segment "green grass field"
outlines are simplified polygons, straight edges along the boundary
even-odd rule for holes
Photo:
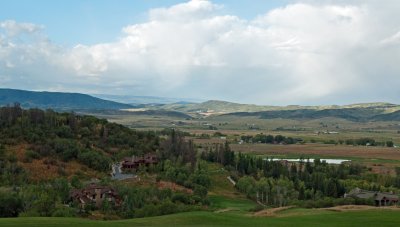
[[[115,221],[97,221],[75,218],[14,218],[0,219],[0,226],[4,227],[13,226],[28,226],[32,227],[37,226],[94,226],[98,227],[105,226],[109,227],[114,226],[308,226],[365,226],[400,226],[400,212],[387,210],[383,211],[370,210],[368,211],[359,211],[339,212],[329,211],[321,213],[300,215],[287,217],[254,217],[229,213],[195,212],[183,213],[171,215],[155,217]]]

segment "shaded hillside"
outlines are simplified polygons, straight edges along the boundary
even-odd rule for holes
[[[374,120],[381,121],[400,121],[400,111],[395,111],[395,112],[384,114],[379,115],[374,117]]]
[[[138,110],[132,109],[126,110],[91,110],[87,111],[83,110],[77,110],[78,113],[82,113],[92,115],[136,115],[134,116],[141,115],[151,116],[166,117],[170,117],[186,119],[188,118],[192,118],[193,117],[189,115],[182,112],[175,111],[161,110],[150,110],[142,109],[144,110],[136,109]]]
[[[38,92],[21,90],[9,89],[0,89],[0,105],[3,106],[17,102],[21,104],[22,107],[27,108],[35,108],[48,109],[48,108],[60,110],[71,109],[117,109],[132,108],[131,105],[119,103],[112,101],[105,100],[93,97],[85,94],[75,93],[47,92]]]

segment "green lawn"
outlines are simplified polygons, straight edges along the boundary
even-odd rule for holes
[[[209,196],[211,204],[211,208],[220,209],[229,209],[235,211],[240,211],[247,212],[258,204],[248,199],[244,198],[228,198],[228,197],[213,195],[215,196]]]
[[[400,226],[400,211],[381,210],[379,211],[373,210],[365,211],[333,212],[312,214],[278,218],[274,217],[253,217],[228,213],[196,212],[183,213],[171,215],[147,218],[134,219],[117,221],[96,221],[74,218],[16,218],[0,219],[0,226],[4,227],[13,226],[27,226],[31,227],[38,226],[94,226],[98,227],[105,226],[109,227],[114,226],[250,226],[318,226],[361,226],[365,227],[370,226]]]

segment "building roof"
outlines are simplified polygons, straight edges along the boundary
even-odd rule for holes
[[[149,153],[142,156],[137,157],[131,156],[133,157],[127,157],[123,158],[122,162],[122,166],[138,166],[141,164],[154,164],[158,163],[158,160],[156,155],[151,153]]]
[[[87,187],[80,189],[72,189],[70,192],[70,197],[74,200],[84,204],[95,200],[93,198],[97,195],[103,195],[105,194],[109,196],[114,198],[119,199],[118,193],[112,188],[108,186],[104,186],[95,184],[91,183],[93,184],[89,184]]]

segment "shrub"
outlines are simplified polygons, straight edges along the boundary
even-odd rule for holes
[[[249,212],[257,212],[265,209],[265,207],[261,205],[258,204],[254,207],[249,209]]]
[[[179,202],[183,203],[184,204],[189,204],[190,202],[189,196],[185,194],[181,193],[176,193],[178,194],[173,195],[172,200],[174,203]]]
[[[35,151],[30,150],[26,150],[28,151],[25,151],[25,158],[36,159],[40,159],[40,154]]]
[[[17,217],[22,210],[23,208],[23,204],[21,199],[14,193],[4,192],[0,192],[0,217]]]
[[[55,209],[52,214],[53,217],[76,217],[77,212],[76,209],[69,207],[63,206]]]

